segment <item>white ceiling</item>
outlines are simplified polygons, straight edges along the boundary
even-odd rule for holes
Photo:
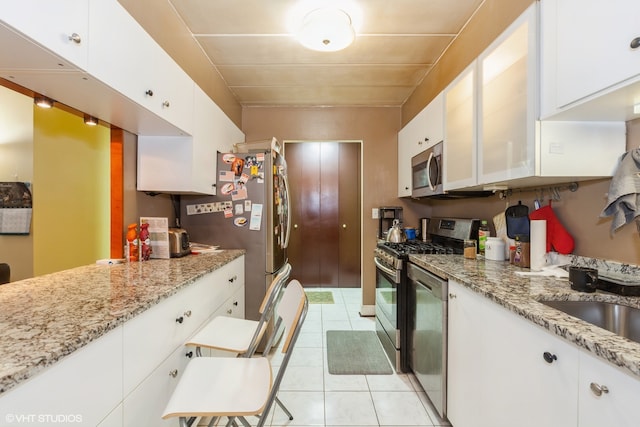
[[[287,26],[287,18],[298,3],[320,0],[168,0],[227,84],[242,106],[399,106],[404,103],[484,0],[360,0],[356,6],[360,8],[362,23],[354,43],[343,51],[333,53],[312,51],[304,48],[295,41]],[[348,0],[333,0],[348,9]]]

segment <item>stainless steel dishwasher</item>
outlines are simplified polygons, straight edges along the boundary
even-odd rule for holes
[[[409,284],[409,346],[410,350],[409,361],[409,366],[412,371],[441,417],[446,420],[447,406],[447,326],[448,284],[447,280],[441,278],[414,264],[409,263],[407,273]]]

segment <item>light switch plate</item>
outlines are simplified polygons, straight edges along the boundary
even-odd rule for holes
[[[379,212],[378,208],[372,208],[372,219],[379,219]]]

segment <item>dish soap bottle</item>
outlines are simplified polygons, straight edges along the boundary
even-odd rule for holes
[[[487,237],[489,237],[490,233],[488,225],[487,220],[482,220],[478,232],[478,245],[479,253],[483,255],[485,254],[485,252]]]
[[[138,261],[139,254],[138,247],[138,243],[137,224],[133,223],[128,225],[128,228],[126,236],[127,244],[127,252],[126,257],[128,262],[134,261]]]

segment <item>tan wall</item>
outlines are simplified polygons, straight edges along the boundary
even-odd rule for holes
[[[397,134],[400,122],[400,108],[244,108],[243,113],[243,128],[247,141],[266,139],[274,136],[280,140],[325,141],[362,140],[363,174],[362,205],[363,212],[362,231],[362,244],[363,262],[362,266],[363,304],[374,305],[375,281],[375,269],[372,258],[372,252],[375,247],[378,222],[370,217],[372,208],[381,206],[398,204],[397,193]]]

